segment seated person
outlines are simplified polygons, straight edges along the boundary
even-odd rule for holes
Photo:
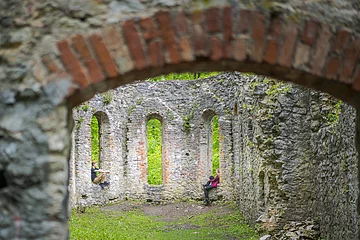
[[[207,184],[203,185],[204,187],[204,192],[205,198],[204,202],[206,206],[207,205],[210,203],[209,196],[209,191],[212,189],[217,187],[220,182],[220,171],[221,170],[217,169],[215,178],[212,176],[209,177],[209,182],[208,180]]]
[[[203,184],[203,187],[205,187],[210,185],[212,180],[214,180],[214,176],[210,176],[209,179],[206,184]]]
[[[106,181],[106,173],[109,173],[109,171],[106,171],[98,168],[97,166],[97,162],[92,162],[91,175],[91,179],[93,183],[98,184],[103,188],[106,186],[107,186],[111,183]],[[100,174],[97,174],[98,173]]]

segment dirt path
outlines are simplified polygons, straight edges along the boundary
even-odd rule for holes
[[[175,221],[181,219],[179,218],[187,217],[191,218],[195,216],[216,210],[216,215],[224,215],[229,214],[235,211],[235,209],[227,205],[221,204],[213,204],[209,206],[205,206],[199,203],[185,202],[176,203],[158,204],[141,203],[139,202],[127,201],[103,207],[102,209],[105,210],[124,212],[133,210],[137,209],[144,212],[148,216],[160,217],[159,220],[166,221]]]

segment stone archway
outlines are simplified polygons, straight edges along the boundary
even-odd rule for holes
[[[250,71],[258,74],[270,76],[329,93],[355,106],[358,101],[357,92],[360,88],[360,73],[358,63],[360,48],[360,36],[345,27],[334,27],[313,18],[297,19],[289,15],[245,9],[237,9],[230,7],[214,7],[194,12],[172,11],[158,11],[154,16],[128,20],[120,24],[103,26],[101,30],[88,34],[76,34],[67,39],[58,41],[59,60],[51,53],[42,56],[42,62],[46,67],[48,73],[45,78],[49,85],[54,84],[63,90],[64,97],[72,107],[92,97],[95,92],[102,91],[139,79],[174,71],[194,71],[225,70]]]
[[[35,55],[30,65],[32,74],[28,74],[23,87],[19,83],[4,84],[6,91],[2,90],[1,95],[5,99],[1,104],[1,129],[4,141],[1,165],[1,173],[8,183],[0,190],[4,197],[0,202],[1,209],[2,229],[1,236],[5,238],[21,237],[38,238],[67,238],[68,161],[71,123],[68,109],[91,98],[95,92],[102,92],[132,81],[169,72],[226,70],[249,71],[292,82],[329,93],[356,107],[359,107],[360,73],[359,59],[360,41],[357,28],[348,29],[340,25],[333,26],[330,19],[323,14],[316,18],[315,14],[298,16],[294,13],[263,7],[256,10],[251,6],[236,5],[223,7],[209,7],[193,12],[172,11],[164,10],[158,12],[151,17],[142,17],[111,25],[103,26],[91,34],[71,31],[70,38],[58,41],[52,51],[48,51],[37,60]],[[37,93],[29,88],[34,83],[41,86]],[[26,172],[17,171],[21,167],[26,167]],[[40,212],[36,209],[39,205],[43,206]],[[16,40],[10,47],[17,47]]]

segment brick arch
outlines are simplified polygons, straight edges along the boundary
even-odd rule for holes
[[[194,12],[170,11],[160,11],[150,17],[131,19],[118,24],[105,26],[99,31],[88,34],[75,34],[69,38],[57,42],[60,61],[52,53],[41,57],[48,71],[50,84],[60,85],[59,81],[65,81],[66,89],[62,89],[66,101],[73,106],[91,98],[95,92],[101,92],[132,81],[171,72],[194,71],[245,71],[277,78],[329,93],[355,106],[359,105],[360,77],[359,55],[360,51],[360,35],[344,27],[335,27],[312,18],[298,19],[292,16],[246,9],[237,9],[229,7],[214,7]]]

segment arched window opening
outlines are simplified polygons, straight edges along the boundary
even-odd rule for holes
[[[220,166],[219,155],[219,131],[218,116],[216,115],[212,118],[211,122],[212,144],[211,143],[212,150],[212,154],[211,158],[212,164],[212,174],[215,175],[216,175],[216,168],[217,170]]]
[[[96,115],[93,115],[92,119],[91,120],[91,156],[92,162],[97,162],[99,167],[100,167],[100,123]]]
[[[265,188],[264,179],[265,175],[264,177],[264,173],[262,170],[259,174],[259,208],[260,212],[264,212],[265,210]]]
[[[162,174],[162,125],[161,121],[155,118],[151,118],[147,123],[147,148],[148,170],[148,184],[153,185],[160,185],[163,183]]]

